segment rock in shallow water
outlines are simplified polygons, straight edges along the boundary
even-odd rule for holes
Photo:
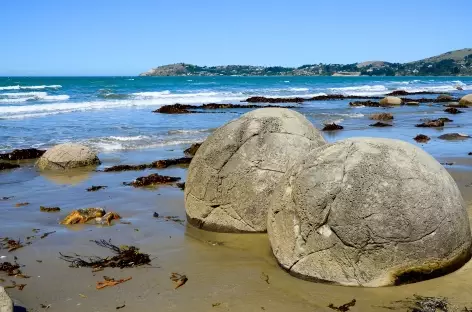
[[[346,140],[317,148],[304,157],[287,172],[273,193],[268,219],[268,232],[273,251],[280,265],[294,275],[307,279],[328,281],[344,285],[369,286],[373,287],[391,285],[434,277],[455,269],[470,258],[471,237],[467,212],[458,187],[446,170],[432,157],[421,149],[403,141],[387,139],[359,138]]]
[[[17,168],[21,167],[20,166],[16,164],[7,163],[3,162],[0,162],[0,171],[5,170],[13,169]]]
[[[204,229],[225,232],[266,232],[267,211],[273,189],[288,168],[301,156],[312,148],[326,143],[318,130],[302,115],[292,110],[279,108],[263,108],[247,113],[240,118],[232,121],[213,132],[198,150],[189,167],[185,190],[185,201],[187,216],[190,223]]]
[[[467,94],[469,95],[466,95],[460,99],[459,104],[463,105],[472,106],[472,94]]]
[[[81,167],[91,166],[101,164],[96,154],[89,148],[80,144],[66,143],[55,146],[47,151],[38,161],[35,166],[42,170],[64,170]]]
[[[35,159],[40,157],[47,151],[43,150],[39,150],[34,148],[29,148],[31,149],[16,149],[9,153],[1,154],[0,155],[0,159],[7,160],[16,160]]]

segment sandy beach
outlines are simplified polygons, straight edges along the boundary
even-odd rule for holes
[[[33,162],[27,162],[14,175],[2,173],[2,196],[13,196],[13,198],[0,201],[2,215],[0,235],[31,242],[31,244],[11,252],[0,250],[1,260],[13,262],[16,257],[23,273],[31,278],[23,279],[1,275],[3,287],[13,283],[26,284],[23,290],[6,289],[17,305],[31,311],[76,311],[115,311],[119,306],[124,311],[285,311],[289,310],[310,311],[333,311],[327,306],[332,303],[337,307],[356,298],[356,304],[350,311],[387,311],[394,308],[405,312],[405,304],[395,301],[406,300],[414,295],[447,297],[450,303],[450,311],[459,311],[472,305],[468,284],[472,276],[471,263],[446,276],[423,282],[396,287],[368,288],[345,287],[308,282],[294,278],[280,268],[272,254],[266,234],[225,234],[202,231],[182,222],[167,221],[164,216],[176,216],[180,219],[185,219],[183,192],[175,186],[164,186],[154,189],[136,189],[121,183],[152,172],[185,178],[186,169],[175,167],[161,170],[133,171],[115,173],[71,171],[65,174],[39,174],[33,167]],[[152,257],[151,265],[137,268],[111,269],[93,273],[90,268],[71,268],[68,263],[59,258],[59,253],[95,256],[111,256],[110,252],[90,241],[109,238],[116,245],[134,245]],[[66,226],[57,224],[70,210],[84,207],[100,207],[120,213],[125,224],[116,221],[112,226],[82,225]],[[138,151],[103,156],[101,168],[120,163],[145,163],[156,159],[154,155],[169,157],[181,157],[183,148]],[[447,168],[458,184],[471,214],[472,210],[472,158],[442,158],[440,161],[455,162]],[[95,289],[96,282],[102,280],[104,275],[118,279],[132,277],[130,281],[100,290]],[[177,290],[170,279],[172,271],[188,276],[188,282]],[[38,211],[40,205],[61,207],[60,213],[46,213]],[[84,191],[92,185],[104,185],[108,188],[91,193]],[[43,233],[55,231],[44,239],[39,239]],[[19,202],[30,202],[27,206],[15,207]],[[163,217],[153,218],[154,211]],[[37,234],[32,229],[39,229]]]

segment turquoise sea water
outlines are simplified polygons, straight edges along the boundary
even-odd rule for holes
[[[381,96],[393,90],[449,92],[458,97],[472,92],[472,77],[63,77],[33,78],[13,77],[0,79],[0,151],[29,147],[48,147],[61,142],[78,141],[91,146],[101,153],[123,152],[127,150],[150,149],[165,146],[179,146],[203,140],[212,130],[248,111],[244,109],[220,110],[224,113],[211,113],[180,115],[164,115],[152,113],[159,106],[172,103],[199,104],[215,102],[228,103],[238,103],[245,98],[256,95],[284,97],[300,96],[305,97],[323,94],[337,94],[367,96]],[[373,122],[367,117],[372,113],[386,111],[380,108],[350,108],[347,100],[307,102],[299,105],[297,109],[320,128],[324,122],[334,121],[343,125],[346,129],[325,135],[331,141],[354,136],[375,136],[397,138],[414,143],[412,139],[418,133],[427,134],[433,139],[422,147],[435,155],[461,155],[472,146],[470,142],[447,142],[436,139],[440,134],[451,132],[472,133],[471,112],[447,117],[455,120],[443,129],[421,129],[413,127],[423,118],[435,118],[447,115],[440,104],[388,109],[395,115],[394,127],[380,128],[368,127]],[[464,91],[457,91],[456,86],[461,86]]]

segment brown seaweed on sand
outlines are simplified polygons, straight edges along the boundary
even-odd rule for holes
[[[20,265],[16,264],[18,263],[12,264],[9,262],[2,262],[4,263],[0,263],[0,271],[7,273],[8,276],[16,276],[17,274],[21,274]]]
[[[323,131],[329,131],[338,130],[342,130],[344,127],[333,122],[334,123],[329,124],[325,124],[322,130]]]
[[[418,135],[413,139],[417,142],[420,143],[427,143],[430,139],[431,138],[427,136],[422,134],[420,134]]]
[[[111,241],[101,240],[91,241],[101,247],[111,250],[114,255],[115,256],[102,258],[97,256],[87,257],[82,257],[76,254],[73,256],[65,255],[60,252],[60,259],[70,263],[70,267],[78,268],[81,267],[87,267],[95,269],[110,267],[123,269],[150,264],[151,260],[149,255],[139,252],[139,248],[132,246],[123,246],[119,247],[112,244]]]
[[[132,277],[116,280],[113,278],[109,278],[111,277],[104,276],[103,279],[105,280],[101,281],[97,281],[96,286],[97,291],[106,287],[116,286],[117,285],[128,281],[132,279]]]
[[[343,312],[349,311],[351,307],[355,306],[356,302],[356,299],[353,299],[353,300],[349,302],[337,307],[335,306],[331,303],[327,306],[333,310]]]
[[[18,239],[19,240],[14,240],[7,237],[2,240],[1,245],[2,249],[8,249],[8,252],[11,252],[20,248],[24,247],[24,244]]]
[[[167,184],[179,181],[180,179],[179,177],[175,177],[159,175],[160,174],[155,173],[147,176],[137,178],[137,179],[130,183],[128,184],[137,187],[152,186],[156,185]]]
[[[170,279],[174,282],[175,282],[175,285],[174,289],[177,289],[185,284],[188,280],[188,278],[184,275],[177,273],[173,272],[171,275]]]
[[[17,288],[18,290],[22,291],[27,284],[18,284],[14,281],[10,281],[12,282],[12,285],[6,286],[3,287],[6,289]]]

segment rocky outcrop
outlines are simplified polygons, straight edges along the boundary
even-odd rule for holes
[[[284,176],[274,191],[268,215],[268,232],[273,252],[280,265],[295,276],[311,280],[320,280],[345,285],[374,287],[401,284],[445,274],[463,265],[470,258],[471,236],[466,207],[455,181],[435,159],[421,149],[403,141],[387,139],[358,138],[341,141],[314,149],[296,163]]]
[[[190,147],[184,150],[184,153],[185,155],[193,157],[196,153],[202,144],[203,143],[193,143]]]
[[[457,114],[462,113],[464,112],[454,107],[448,107],[450,108],[446,108],[444,111],[451,114]]]
[[[449,133],[441,135],[437,138],[444,140],[465,140],[471,138],[469,135],[460,133]]]
[[[329,124],[325,124],[322,130],[323,131],[329,131],[340,130],[344,129],[344,127],[333,122],[334,123]]]
[[[302,115],[292,110],[281,108],[265,108],[252,111],[214,131],[201,146],[190,164],[185,189],[185,205],[189,223],[203,229],[222,232],[266,232],[267,209],[273,189],[286,170],[302,155],[312,148],[325,144],[325,141],[318,130]]]
[[[180,104],[176,103],[178,104],[168,105],[164,105],[152,112],[166,114],[188,114],[193,112],[188,110],[196,107],[191,105]]]
[[[390,96],[402,96],[411,95],[428,94],[438,94],[438,92],[425,91],[409,92],[405,90],[396,90],[389,93],[385,95]]]
[[[444,125],[444,121],[442,120],[437,119],[435,120],[428,120],[421,124],[414,125],[417,127],[443,127]]]
[[[8,170],[17,168],[21,167],[17,164],[13,164],[4,162],[0,162],[0,171],[4,170]]]
[[[422,134],[420,134],[418,135],[413,139],[417,142],[420,143],[427,143],[430,139],[431,138],[427,136]]]
[[[402,105],[402,99],[398,97],[392,96],[388,96],[380,100],[380,102],[379,102],[381,106],[393,106]]]
[[[463,105],[472,106],[472,94],[469,94],[464,96],[460,99],[459,104]]]
[[[16,149],[9,153],[0,154],[0,159],[3,160],[16,160],[35,159],[40,157],[47,151],[43,150],[39,150],[34,148],[29,148],[31,149]]]
[[[299,97],[291,98],[275,98],[259,96],[254,96],[256,97],[251,97],[245,100],[245,102],[252,103],[301,103],[308,99]]]
[[[442,94],[438,96],[437,99],[438,102],[450,102],[454,101],[454,97],[450,96],[452,95],[446,94]]]
[[[50,149],[40,158],[36,164],[37,167],[42,170],[65,170],[74,168],[99,165],[100,162],[96,154],[89,148],[80,144],[67,143],[63,144],[57,145]]]
[[[373,124],[371,124],[368,126],[375,127],[390,127],[393,125],[386,123],[381,122],[377,122]]]
[[[349,103],[350,106],[356,107],[360,107],[364,106],[369,107],[379,107],[381,106],[379,102],[372,101],[368,100],[369,101],[354,101]]]
[[[375,114],[372,114],[370,117],[370,119],[375,120],[384,120],[382,121],[389,120],[393,120],[394,118],[392,114],[390,113],[379,113]]]

